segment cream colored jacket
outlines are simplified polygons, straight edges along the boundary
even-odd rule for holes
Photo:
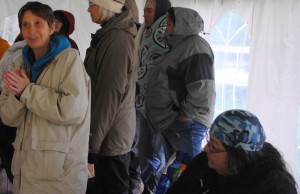
[[[49,65],[43,70],[36,83],[32,83],[25,88],[19,100],[11,93],[4,89],[0,97],[0,114],[1,118],[5,124],[19,128],[15,142],[13,144],[15,151],[12,164],[12,170],[14,177],[13,192],[16,194],[85,194],[88,175],[87,164],[90,118],[90,80],[85,70],[82,62],[77,50],[71,49],[66,49],[55,57]],[[13,69],[22,69],[22,58],[20,57],[14,65]]]

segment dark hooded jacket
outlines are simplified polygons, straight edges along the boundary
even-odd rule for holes
[[[162,16],[166,14],[168,10],[171,6],[171,2],[168,0],[157,0],[156,3],[156,8],[154,20],[155,21],[161,17]]]
[[[214,70],[213,66],[214,58],[213,52],[206,40],[198,35],[203,29],[204,23],[202,19],[196,11],[190,9],[175,7],[174,11],[176,19],[176,23],[174,27],[174,33],[171,35],[167,35],[167,42],[170,49],[169,53],[165,54],[154,66],[156,68],[148,83],[146,91],[146,116],[153,130],[157,132],[163,131],[173,123],[179,114],[184,115],[208,127],[211,123],[214,115],[215,97],[215,91]]]
[[[57,34],[60,35],[64,35],[69,41],[71,45],[71,49],[72,48],[79,50],[77,45],[75,41],[72,39],[71,39],[69,35],[71,35],[73,32],[75,28],[75,19],[72,13],[69,12],[64,10],[58,10],[54,11],[55,18],[59,20],[59,21],[63,23],[63,25],[61,29]]]

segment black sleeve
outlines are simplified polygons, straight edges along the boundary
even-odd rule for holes
[[[215,171],[208,167],[208,162],[207,157],[205,152],[202,152],[193,159],[191,163],[188,167],[175,183],[170,187],[167,193],[168,194],[197,194],[206,193],[211,187],[212,189],[212,185],[218,182],[217,179],[218,179],[217,175]]]
[[[88,163],[93,164],[95,164],[97,160],[98,154],[89,153],[88,156]]]

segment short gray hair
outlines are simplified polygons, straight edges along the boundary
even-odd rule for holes
[[[99,22],[101,24],[106,21],[107,21],[113,17],[114,17],[116,13],[115,13],[100,6],[99,5],[98,11],[101,16],[101,18]]]

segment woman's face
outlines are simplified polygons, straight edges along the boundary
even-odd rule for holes
[[[24,38],[25,39],[27,43],[33,50],[36,57],[37,58],[43,57],[46,53],[49,47],[50,40],[50,36],[54,33],[54,28],[55,28],[54,24],[50,26],[49,26],[47,21],[31,12],[30,10],[29,10],[24,13],[22,20],[22,27],[21,25],[23,39]]]
[[[57,19],[55,19],[55,33],[58,33],[62,27],[63,25],[63,23]]]
[[[209,167],[213,169],[218,173],[222,175],[229,175],[228,162],[228,156],[227,152],[224,147],[221,141],[215,136],[211,134],[209,140],[207,140],[207,143],[205,147],[204,146],[204,150],[207,154],[208,159],[208,163]]]
[[[144,9],[144,22],[146,27],[151,27],[154,22],[155,16],[155,9],[154,9],[151,7],[146,6]]]
[[[91,18],[92,22],[99,24],[101,20],[102,15],[99,12],[99,6],[91,2],[89,2],[89,6],[87,11],[90,13]]]

